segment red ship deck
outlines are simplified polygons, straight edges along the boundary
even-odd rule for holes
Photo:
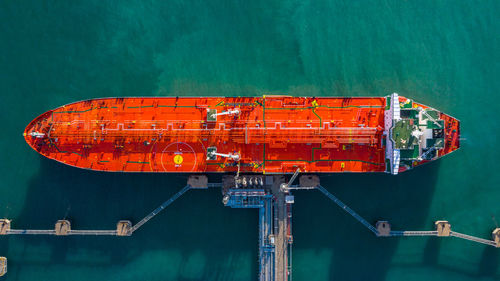
[[[328,98],[268,97],[232,98],[224,97],[200,98],[104,98],[73,103],[45,113],[30,123],[25,132],[26,141],[42,155],[69,165],[93,170],[131,172],[229,172],[238,170],[237,164],[234,160],[218,156],[213,160],[207,160],[207,149],[212,147],[222,154],[239,154],[241,158],[239,162],[241,172],[272,173],[290,173],[299,168],[305,172],[382,172],[386,171],[385,146],[383,142],[385,98]],[[215,110],[219,113],[238,108],[239,114],[217,116],[217,121],[207,121],[207,109]],[[34,137],[32,132],[43,134],[47,137]]]

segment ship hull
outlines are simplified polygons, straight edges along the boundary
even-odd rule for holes
[[[216,97],[102,98],[73,103],[46,112],[34,120],[26,127],[24,135],[28,144],[42,155],[68,165],[86,169],[113,172],[219,173],[230,172],[271,173],[291,173],[300,168],[301,172],[318,173],[355,172],[383,172],[390,171],[387,154],[387,123],[388,97],[353,98],[264,96],[260,97]],[[435,152],[434,159],[459,148],[459,131],[455,130],[451,142],[447,139],[445,145]],[[402,171],[428,161],[424,159],[397,169]],[[440,113],[440,118],[455,122],[456,119]],[[403,105],[407,98],[398,97]],[[453,126],[459,129],[457,120]]]

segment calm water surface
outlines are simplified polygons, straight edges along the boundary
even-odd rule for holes
[[[75,100],[111,96],[221,95],[242,96],[286,93],[303,96],[380,96],[396,92],[437,108],[460,119],[465,140],[461,150],[439,161],[394,177],[387,175],[336,175],[322,177],[323,185],[372,222],[381,219],[388,219],[396,229],[432,230],[434,220],[446,218],[455,230],[487,238],[500,221],[500,185],[498,140],[500,133],[497,108],[500,101],[500,1],[494,1],[275,1],[7,1],[0,2],[0,80],[2,133],[0,139],[0,216],[12,219],[14,228],[51,228],[57,219],[68,218],[77,229],[113,228],[119,219],[137,221],[184,185],[185,177],[175,175],[109,174],[74,169],[42,158],[26,145],[21,135],[25,125],[40,113]],[[254,280],[257,276],[257,211],[224,209],[219,190],[189,192],[131,237],[0,237],[0,255],[9,258],[7,280]],[[294,223],[293,276],[295,280],[500,280],[500,250],[455,239],[415,238],[378,239],[316,191],[295,192]]]

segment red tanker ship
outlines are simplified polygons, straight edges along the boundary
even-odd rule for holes
[[[394,94],[384,97],[299,97],[277,96],[249,97],[149,97],[92,99],[69,104],[47,112],[34,119],[25,129],[24,136],[27,143],[42,155],[71,166],[94,170],[116,172],[168,172],[175,173],[234,172],[269,173],[291,173],[300,168],[302,172],[315,173],[356,172],[385,172],[396,174],[445,155],[459,148],[460,126],[457,119],[407,98]]]

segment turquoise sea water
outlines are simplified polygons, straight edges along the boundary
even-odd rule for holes
[[[26,145],[21,135],[25,125],[40,113],[72,101],[107,96],[226,95],[236,96],[289,93],[293,95],[340,96],[381,96],[395,92],[439,109],[462,120],[462,150],[441,160],[395,177],[388,175],[335,175],[322,177],[322,184],[371,222],[381,219],[390,220],[394,229],[431,230],[436,219],[448,219],[456,231],[489,238],[492,230],[500,224],[499,126],[497,108],[500,103],[500,2],[495,1],[202,1],[1,1],[0,6],[0,117],[2,124],[0,143],[0,216],[12,219],[13,228],[51,228],[57,219],[68,218],[76,229],[113,228],[119,219],[139,220],[185,184],[185,177],[176,175],[110,174],[79,170],[44,159]],[[0,237],[0,254],[10,261],[6,280],[254,280],[257,276],[257,211],[224,209],[219,190],[189,192],[131,237]],[[500,280],[500,250],[455,239],[417,238],[377,238],[319,193],[312,191],[295,192],[294,218],[293,279],[301,280]]]

